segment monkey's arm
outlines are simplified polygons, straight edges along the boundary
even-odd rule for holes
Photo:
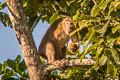
[[[76,43],[79,42],[78,36],[77,32],[71,36],[72,42]]]
[[[77,33],[75,33],[75,34],[71,36],[72,41],[69,45],[69,50],[72,52],[76,52],[78,50],[79,46],[79,41]]]

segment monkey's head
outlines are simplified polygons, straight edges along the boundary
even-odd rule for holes
[[[66,35],[70,35],[70,34],[74,29],[73,20],[69,17],[67,17],[63,19],[62,23],[62,27]]]

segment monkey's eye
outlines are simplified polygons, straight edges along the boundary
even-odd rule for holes
[[[67,22],[66,20],[65,25],[70,26],[70,22],[68,20]]]

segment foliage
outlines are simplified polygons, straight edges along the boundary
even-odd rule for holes
[[[9,59],[2,64],[0,64],[0,70],[1,80],[29,80],[28,73],[24,60],[21,60],[21,56],[19,55],[18,55],[15,60],[13,60]]]
[[[8,14],[2,11],[0,11],[0,22],[3,23],[3,24],[6,28],[6,26],[12,27],[11,24]],[[2,3],[2,5],[0,1],[0,10],[4,9],[7,5],[5,4],[7,3]]]
[[[120,66],[119,68],[120,62],[120,13],[120,1],[118,0],[23,0],[23,4],[24,10],[25,13],[28,18],[28,23],[33,31],[35,27],[39,20],[46,21],[51,24],[57,19],[61,17],[69,16],[73,18],[74,22],[74,24],[77,28],[71,35],[77,32],[79,37],[80,42],[83,47],[83,50],[79,51],[73,55],[76,58],[80,58],[80,60],[84,58],[89,58],[85,56],[89,54],[90,58],[96,60],[96,64],[93,66],[87,66],[75,67],[69,68],[59,74],[59,71],[53,71],[50,76],[52,80],[56,80],[56,78],[61,79],[70,79],[77,80],[86,79],[90,79],[94,80],[96,79],[100,80],[109,79],[119,79],[120,77]],[[9,60],[5,62],[3,63],[5,64],[1,64],[2,68],[2,75],[5,74],[6,77],[8,73],[9,73],[14,76],[18,74],[18,73],[23,77],[24,77],[21,73],[22,71],[19,72],[18,66],[16,70],[12,65],[12,68],[9,66],[12,69],[6,68],[3,69],[3,66],[8,67],[7,62],[14,63],[12,62],[16,63],[16,60]],[[6,13],[0,12],[0,20],[5,26],[9,26],[10,24],[8,16]],[[5,3],[4,3],[0,5],[0,10],[4,8],[5,7]],[[69,58],[73,57],[72,56],[69,51],[67,51],[68,57]],[[9,25],[7,25],[7,22],[9,22]],[[5,15],[7,16],[2,16]],[[14,73],[16,72],[17,74]]]

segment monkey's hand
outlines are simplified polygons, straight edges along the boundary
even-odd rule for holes
[[[68,48],[70,52],[76,52],[77,51],[79,47],[79,43],[76,43],[72,42],[70,43]]]
[[[57,66],[59,70],[61,70],[65,68],[67,63],[68,63],[68,59],[64,59],[66,58],[63,59],[54,61],[55,62],[49,63],[56,66]]]

